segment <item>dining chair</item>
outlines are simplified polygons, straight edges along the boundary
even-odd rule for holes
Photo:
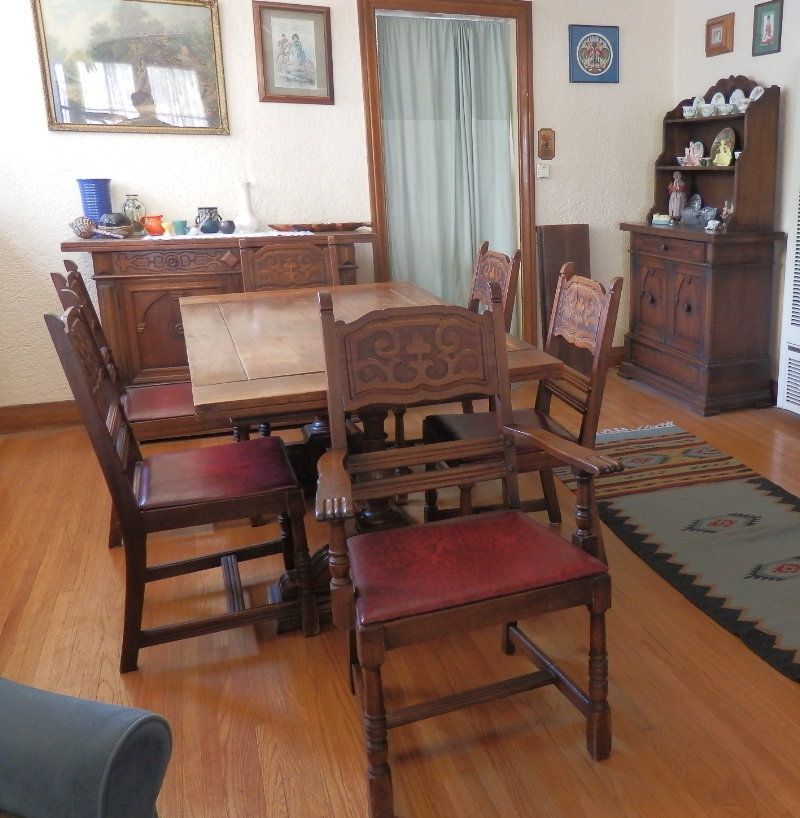
[[[243,292],[252,292],[338,285],[342,283],[335,246],[330,237],[321,236],[319,242],[300,241],[290,236],[277,237],[266,244],[259,238],[238,240],[242,267]]]
[[[500,252],[489,250],[489,241],[484,241],[480,246],[476,255],[467,306],[471,310],[478,313],[491,307],[490,282],[495,282],[500,286],[504,321],[506,332],[510,331],[514,312],[522,252],[518,250],[510,257]],[[394,438],[396,446],[408,445],[405,434],[404,418],[406,413],[406,407],[398,406],[393,408],[394,420]],[[473,401],[466,397],[462,402],[462,411],[469,414],[473,411]]]
[[[586,719],[586,743],[592,758],[607,758],[611,745],[604,615],[610,604],[610,578],[593,520],[592,485],[594,476],[620,470],[617,462],[541,429],[529,429],[513,423],[500,286],[492,282],[492,309],[482,314],[450,305],[389,309],[372,312],[349,324],[335,319],[330,293],[319,293],[333,448],[320,459],[316,517],[330,524],[331,601],[334,623],[349,632],[351,688],[360,698],[366,751],[370,817],[387,818],[394,815],[387,730],[418,720],[496,698],[549,685],[562,692]],[[387,708],[381,670],[388,650],[494,624],[501,625],[501,648],[507,655],[519,650],[537,667],[534,672],[416,704]],[[494,427],[484,437],[351,454],[346,447],[345,416],[350,410],[367,419],[385,419],[391,406],[455,401],[466,394],[495,399]],[[519,510],[515,440],[529,440],[577,474],[576,530],[570,542]],[[457,486],[464,517],[354,535],[347,529],[359,503],[378,497]],[[517,621],[525,617],[577,606],[589,607],[589,684],[586,692],[524,633]],[[505,507],[494,513],[471,515],[471,486],[486,481],[501,481]],[[434,468],[442,459],[458,463],[451,469]]]
[[[263,239],[239,239],[239,246],[242,268],[243,292],[264,292],[274,290],[315,288],[342,284],[335,247],[329,238],[322,237],[319,243],[301,242],[290,236],[284,236],[264,244]],[[257,427],[261,436],[269,436],[273,430],[298,428],[317,421],[314,415],[294,413],[286,416],[269,418],[261,416],[250,416],[232,417],[230,421],[237,441],[249,439],[252,427]]]
[[[299,611],[304,635],[312,635],[320,628],[309,572],[309,556],[303,520],[305,503],[282,442],[278,437],[143,456],[119,400],[119,394],[81,308],[71,306],[62,316],[46,315],[45,320],[104,476],[121,529],[125,558],[125,587],[124,620],[120,672],[136,670],[140,648],[246,625]],[[277,515],[281,533],[279,539],[167,563],[149,564],[147,543],[149,533],[255,517],[262,515]],[[201,619],[143,628],[142,617],[147,583],[218,567],[222,568],[229,611]],[[297,578],[298,600],[247,607],[239,573],[239,562],[282,553],[286,569]]]
[[[82,308],[114,382],[118,384],[124,409],[138,439],[143,442],[187,435],[201,435],[224,430],[224,425],[218,421],[207,421],[196,418],[192,395],[191,385],[189,381],[126,387],[122,384],[111,346],[107,339],[83,278],[72,260],[63,260],[67,275],[51,272],[51,277],[63,309],[76,305]],[[176,424],[182,430],[180,435],[175,435]]]
[[[534,407],[513,411],[514,422],[545,430],[567,441],[594,448],[606,378],[611,360],[611,350],[623,279],[615,277],[607,289],[597,282],[575,274],[574,263],[568,262],[562,266],[556,288],[554,304],[544,350],[566,363],[559,379],[546,378],[539,382]],[[557,459],[531,442],[523,442],[517,448],[517,466],[520,472],[539,472],[544,498],[527,500],[522,504],[526,511],[547,510],[551,522],[560,522],[561,518],[553,471],[559,464]],[[496,421],[491,412],[467,414],[433,414],[423,420],[423,440],[428,443],[466,439],[486,435],[495,425]],[[426,511],[428,521],[440,517],[435,493],[430,493]]]

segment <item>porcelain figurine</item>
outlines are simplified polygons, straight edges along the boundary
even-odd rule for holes
[[[668,188],[670,195],[668,210],[670,217],[675,220],[679,220],[683,211],[686,206],[687,197],[686,196],[686,185],[682,178],[682,174],[678,171],[673,172],[673,181]]]

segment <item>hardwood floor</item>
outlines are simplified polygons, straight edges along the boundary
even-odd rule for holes
[[[320,636],[274,635],[266,624],[142,650],[139,672],[118,675],[123,585],[123,553],[104,547],[110,502],[83,428],[67,427],[0,437],[0,673],[11,679],[65,693],[149,708],[167,717],[176,745],[158,805],[162,818],[315,818],[366,815],[366,789],[359,719],[347,686],[344,636],[327,625]],[[800,687],[777,673],[679,595],[610,534],[605,535],[614,585],[614,604],[608,618],[614,743],[611,759],[597,764],[585,752],[582,719],[556,691],[544,689],[400,728],[389,733],[397,810],[403,818],[597,816],[795,816],[800,814],[800,771],[796,762],[800,720]],[[793,493],[800,494],[800,417],[777,409],[745,411],[704,418],[611,373],[600,428],[673,421],[732,454]],[[523,660],[501,654],[495,630],[444,640],[435,646],[394,650],[386,665],[389,701],[412,699],[510,675]],[[220,575],[176,579],[151,588],[145,612],[153,618],[191,614],[222,603]],[[582,679],[587,630],[585,612],[573,611],[540,618],[526,627]],[[266,531],[242,525],[153,538],[158,559],[193,548],[198,539],[249,541]],[[256,596],[279,571],[278,557],[268,566],[248,564],[245,579]],[[219,439],[147,446],[147,452],[177,446],[220,445]],[[325,542],[327,530],[308,519],[311,543]],[[514,395],[522,404],[528,395],[521,388]]]

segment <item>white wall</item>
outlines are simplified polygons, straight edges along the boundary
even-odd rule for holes
[[[336,105],[332,106],[259,103],[257,92],[251,4],[248,0],[219,0],[231,136],[204,136],[48,132],[30,6],[22,0],[4,3],[0,42],[0,65],[4,78],[4,118],[0,138],[0,284],[4,293],[4,317],[0,323],[0,406],[60,400],[71,397],[40,316],[58,306],[47,273],[61,267],[60,242],[72,236],[66,224],[81,212],[76,177],[111,177],[113,202],[118,207],[126,192],[137,192],[149,210],[174,218],[189,216],[199,204],[217,204],[224,215],[235,215],[239,180],[252,181],[255,211],[265,222],[370,220],[357,18],[355,0],[330,0]],[[652,201],[652,163],[659,150],[661,116],[673,103],[673,2],[649,3],[540,0],[534,3],[534,126],[555,128],[557,155],[551,166],[551,178],[536,185],[536,210],[538,223],[587,222],[591,225],[593,275],[603,281],[627,272],[626,238],[616,227],[621,220],[642,220]],[[567,25],[573,23],[620,25],[621,77],[619,85],[569,84],[567,62]],[[615,342],[620,343],[627,325],[627,290]],[[89,273],[88,258],[82,258],[82,271]]]
[[[676,38],[682,43],[681,56],[675,63],[675,104],[683,98],[701,95],[719,79],[731,75],[745,75],[763,86],[778,85],[781,89],[778,173],[776,196],[776,228],[793,236],[800,179],[800,152],[797,148],[800,137],[800,110],[797,98],[797,84],[800,77],[800,4],[795,0],[784,0],[781,52],[752,57],[752,42],[754,3],[749,0],[709,0],[699,3],[688,0],[676,0]],[[705,21],[731,12],[735,13],[734,48],[731,53],[705,58]],[[784,265],[780,264],[776,274],[773,309],[774,316],[772,337],[773,375],[777,374],[778,350],[782,292],[785,273]]]
[[[536,224],[589,223],[592,276],[605,284],[619,274],[625,278],[614,345],[621,345],[629,324],[628,235],[619,230],[620,221],[643,222],[653,202],[654,163],[661,150],[661,123],[665,112],[673,106],[672,74],[674,58],[674,10],[672,2],[632,2],[628,0],[573,0],[569,2],[548,1],[534,4],[534,106],[535,130],[548,126],[556,131],[556,157],[550,164],[550,178],[536,181]],[[620,29],[620,84],[570,83],[568,71],[567,24],[617,25]]]

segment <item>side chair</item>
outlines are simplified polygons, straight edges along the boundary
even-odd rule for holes
[[[112,378],[118,384],[123,407],[138,439],[143,442],[187,435],[202,435],[225,430],[225,424],[218,421],[207,421],[198,419],[195,414],[190,381],[136,386],[127,388],[122,384],[112,350],[91,299],[84,280],[73,260],[63,260],[68,275],[50,273],[63,310],[75,305],[82,308]],[[184,431],[176,436],[176,424]]]
[[[565,362],[563,375],[557,380],[545,379],[539,382],[534,407],[513,411],[514,423],[545,430],[566,441],[594,448],[622,286],[622,277],[614,278],[607,290],[599,283],[575,274],[573,262],[563,264],[557,283],[553,309],[544,350]],[[539,472],[544,498],[525,501],[525,511],[547,510],[551,522],[558,523],[561,519],[553,471],[560,464],[557,459],[531,442],[521,442],[517,449],[517,466],[520,472]],[[491,412],[467,414],[433,414],[423,420],[423,440],[428,443],[466,439],[487,435],[497,423]],[[440,516],[435,491],[428,495],[427,519],[434,520]]]
[[[480,246],[476,255],[467,306],[472,311],[478,313],[491,308],[491,296],[490,285],[492,281],[499,285],[502,298],[502,307],[505,331],[510,332],[514,312],[521,260],[521,253],[519,249],[510,257],[503,253],[489,250],[489,241],[484,241]],[[394,417],[394,439],[397,446],[407,445],[404,423],[406,407],[398,406],[393,409]],[[461,401],[463,413],[473,412],[473,403],[468,397]]]
[[[231,443],[143,457],[121,405],[117,390],[81,308],[71,307],[61,316],[45,314],[45,320],[110,492],[124,542],[125,566],[124,620],[120,672],[136,670],[140,648],[299,613],[305,636],[318,633],[319,621],[309,570],[309,556],[304,526],[304,498],[279,438],[263,438],[238,444]],[[277,516],[281,531],[280,539],[166,563],[152,564],[148,561],[148,534],[264,515]],[[147,583],[218,567],[222,568],[229,611],[200,619],[147,628],[141,625]],[[282,553],[285,568],[296,577],[299,599],[248,607],[239,574],[239,562]]]
[[[473,704],[553,684],[586,719],[586,744],[591,757],[603,760],[611,751],[611,727],[608,701],[604,614],[610,605],[610,580],[604,554],[596,536],[592,499],[594,476],[621,470],[617,462],[542,429],[529,429],[512,421],[502,301],[499,285],[491,283],[492,310],[479,314],[457,306],[398,308],[372,312],[350,323],[335,320],[330,293],[320,295],[333,448],[320,459],[316,518],[330,523],[331,598],[334,623],[349,633],[352,689],[358,694],[362,711],[370,818],[391,818],[394,813],[387,730]],[[387,708],[381,673],[388,650],[494,624],[500,626],[500,649],[507,654],[520,650],[536,667],[531,673],[417,704]],[[451,402],[466,396],[494,399],[493,428],[483,437],[353,454],[347,452],[345,417],[352,410],[364,418],[385,419],[391,406]],[[577,475],[576,530],[570,542],[520,510],[515,443],[525,439]],[[352,535],[348,525],[359,504],[371,499],[458,486],[464,517]],[[578,606],[589,608],[589,690],[583,689],[524,633],[517,621],[526,617]],[[470,488],[484,481],[501,481],[505,508],[491,513],[471,516]],[[451,469],[434,468],[442,460],[456,462]]]

